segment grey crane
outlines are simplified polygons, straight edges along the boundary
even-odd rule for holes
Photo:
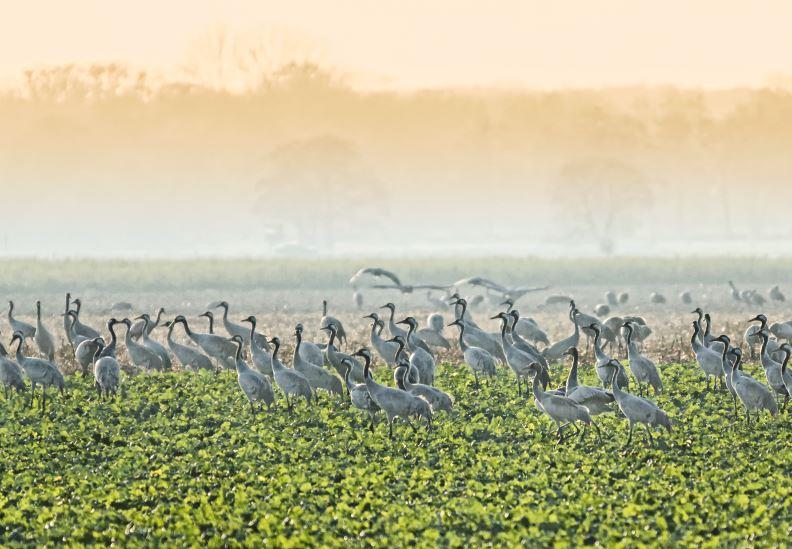
[[[615,400],[612,392],[599,387],[588,386],[579,384],[578,377],[579,353],[577,347],[571,347],[563,354],[572,357],[572,364],[566,382],[564,396],[570,399],[574,402],[587,408],[591,416],[613,411],[612,404]]]
[[[242,358],[242,353],[245,343],[242,337],[238,335],[235,335],[230,338],[237,346],[235,357],[238,384],[249,401],[251,413],[255,415],[256,411],[253,403],[258,402],[260,407],[263,402],[269,410],[274,402],[275,398],[274,392],[268,378],[263,374],[250,368]]]
[[[760,357],[762,366],[763,366],[768,384],[777,396],[776,399],[780,396],[785,398],[785,400],[789,400],[789,394],[787,390],[787,384],[792,385],[792,372],[788,372],[787,375],[790,376],[789,383],[784,379],[780,363],[772,359],[767,351],[767,346],[769,338],[766,332],[760,331],[758,335],[762,340],[762,345]]]
[[[520,350],[508,340],[506,332],[511,317],[506,312],[500,312],[491,319],[501,319],[501,337],[503,349],[506,356],[506,363],[512,370],[516,377],[518,392],[518,396],[522,396],[522,378],[528,380],[534,372],[532,366],[535,362],[529,355]]]
[[[397,416],[409,424],[413,429],[418,431],[410,421],[410,417],[417,415],[426,419],[427,427],[431,429],[432,413],[430,404],[424,399],[413,395],[406,391],[381,385],[374,380],[370,370],[371,365],[370,354],[361,348],[356,354],[365,360],[364,373],[366,386],[372,399],[383,411],[387,417],[389,428],[389,437],[393,438],[393,422]]]
[[[354,407],[368,413],[370,420],[370,431],[374,433],[375,425],[376,415],[380,408],[372,398],[365,383],[355,384],[350,377],[350,373],[353,367],[353,363],[351,359],[346,357],[342,359],[342,364],[345,368],[345,372],[344,379],[351,402]]]
[[[617,360],[611,360],[607,366],[612,370],[611,383],[613,394],[619,408],[629,422],[629,433],[625,448],[630,445],[635,424],[639,423],[644,424],[650,443],[654,444],[650,426],[665,427],[670,434],[672,430],[671,422],[667,414],[652,402],[646,399],[626,392],[621,389],[619,381],[619,371],[624,369]]]
[[[164,308],[160,307],[156,314],[155,320],[152,323],[150,316],[146,314],[147,322],[142,315],[137,317],[138,320],[132,325],[131,334],[134,339],[139,339],[141,336],[144,330],[150,335],[154,329],[160,325],[162,315],[166,312]]]
[[[785,296],[780,289],[778,285],[773,286],[768,292],[770,299],[774,301],[783,302],[785,301]]]
[[[36,300],[36,308],[37,312],[34,339],[41,354],[43,354],[50,362],[54,361],[56,350],[56,344],[53,336],[43,323],[41,317],[41,302]]]
[[[96,354],[104,349],[105,345],[102,337],[99,337],[91,339],[86,339],[79,344],[75,350],[75,358],[80,366],[81,372],[83,376],[87,376],[94,362]]]
[[[139,341],[146,347],[155,353],[159,358],[161,362],[161,369],[168,371],[172,369],[172,364],[170,356],[166,348],[161,344],[150,337],[150,331],[148,328],[151,321],[149,315],[145,313],[136,318],[145,322]]]
[[[726,348],[722,349],[721,353],[711,348],[706,346],[702,343],[701,330],[699,323],[695,321],[692,323],[693,329],[693,334],[691,338],[691,347],[694,353],[697,363],[705,375],[707,391],[709,388],[709,381],[711,377],[714,378],[713,385],[713,390],[717,381],[723,374],[723,360],[721,354],[726,352]]]
[[[443,316],[438,313],[432,313],[427,318],[425,327],[417,330],[416,333],[417,337],[431,347],[446,349],[451,349],[450,343],[443,334],[445,323]]]
[[[46,390],[50,387],[56,387],[63,396],[65,385],[65,381],[63,376],[54,363],[47,360],[25,356],[22,349],[25,336],[19,330],[12,335],[11,346],[16,341],[18,344],[16,350],[16,360],[23,370],[31,383],[31,395],[30,404],[32,408],[37,383],[42,387],[42,414],[46,407]]]
[[[8,357],[8,353],[0,341],[0,383],[3,383],[6,401],[8,398],[8,392],[11,387],[22,393],[25,389],[25,385],[23,377],[23,372],[19,365]]]
[[[436,367],[433,355],[427,349],[426,344],[418,339],[414,333],[417,326],[417,321],[412,317],[407,317],[398,323],[409,326],[405,340],[411,352],[409,358],[410,364],[418,370],[420,383],[428,385],[432,385],[434,381]]]
[[[479,387],[479,375],[483,375],[492,378],[495,374],[495,360],[492,355],[482,348],[468,345],[464,340],[464,332],[465,328],[464,323],[458,319],[449,324],[449,326],[457,326],[459,329],[459,346],[463,354],[465,362],[467,363],[474,375],[476,386]]]
[[[395,343],[389,342],[383,338],[377,330],[378,324],[384,327],[384,323],[379,319],[376,313],[371,313],[362,318],[371,318],[372,322],[369,340],[371,345],[383,361],[389,366],[395,366],[395,358],[398,347]]]
[[[732,366],[730,371],[731,383],[737,396],[745,408],[747,425],[750,425],[750,414],[751,410],[767,410],[773,416],[777,415],[778,411],[778,406],[775,399],[765,385],[740,370],[742,358],[742,352],[738,349],[733,349],[736,356],[735,362]],[[728,345],[728,339],[721,337],[720,340],[726,345]]]
[[[9,325],[10,325],[12,332],[20,332],[24,338],[34,338],[35,334],[35,327],[23,321],[14,318],[13,313],[15,305],[13,301],[9,299],[9,307],[7,315]]]
[[[417,367],[413,364],[411,364],[405,352],[406,344],[405,339],[401,336],[396,336],[388,341],[397,345],[397,350],[395,358],[397,366],[394,370],[393,375],[394,383],[398,384],[402,374],[402,370],[408,372],[408,375],[411,382],[416,383],[420,381],[420,375]]]
[[[251,324],[249,340],[250,340],[251,355],[254,367],[260,372],[270,377],[273,377],[272,366],[272,355],[268,345],[263,348],[258,346],[255,342],[257,320],[255,316],[251,315],[241,320]]]
[[[167,321],[166,325],[168,329],[166,340],[168,346],[183,368],[188,368],[198,372],[202,370],[209,371],[214,370],[212,363],[210,358],[194,348],[180,343],[173,339],[173,331],[177,323],[176,321]]]
[[[590,425],[595,428],[598,439],[601,443],[601,437],[599,429],[592,419],[589,410],[584,406],[567,397],[545,392],[537,375],[533,375],[532,388],[535,400],[538,404],[538,409],[552,419],[557,424],[556,432],[559,438],[558,443],[564,442],[563,428],[578,421],[584,423],[584,429],[580,436],[584,438],[586,429]],[[538,373],[540,365],[533,362],[534,373]]]
[[[787,342],[781,346],[781,349],[784,354],[784,358],[782,362],[781,369],[782,378],[787,391],[787,394],[784,401],[783,408],[784,410],[788,405],[789,399],[792,394],[792,373],[788,368],[788,364],[790,357],[792,354],[792,347]]]
[[[348,377],[355,383],[364,383],[363,372],[364,368],[362,363],[352,356],[346,353],[340,351],[335,347],[335,342],[338,337],[335,324],[331,323],[320,328],[329,333],[329,340],[325,350],[325,357],[327,361],[336,371],[342,378]],[[351,366],[351,371],[347,373],[347,368],[344,361],[348,361]]]
[[[316,364],[305,360],[300,353],[300,348],[302,344],[302,334],[304,329],[302,324],[297,324],[295,328],[296,345],[295,346],[292,365],[293,369],[303,374],[308,380],[312,388],[315,392],[319,389],[325,390],[332,394],[343,395],[343,389],[340,379],[328,371],[321,364]]]
[[[289,411],[293,409],[293,403],[289,397],[301,398],[305,399],[307,404],[310,405],[312,397],[312,388],[308,379],[301,373],[291,368],[287,368],[277,357],[281,344],[279,337],[273,337],[270,342],[272,347],[272,362],[271,366],[275,383],[284,394]]]
[[[467,308],[468,302],[463,298],[455,298],[454,305],[458,307],[457,318],[465,323],[465,337],[468,344],[479,347],[487,351],[497,360],[505,364],[507,359],[501,340],[500,334],[493,335],[484,331],[480,328],[470,319],[466,317]]]
[[[72,327],[72,331],[78,335],[88,338],[100,337],[100,333],[92,327],[82,323],[79,317],[80,313],[81,313],[82,303],[79,298],[75,298],[72,303],[76,305],[74,312]]]
[[[580,324],[575,321],[576,309],[570,309],[569,314],[569,320],[572,321],[574,328],[574,332],[569,336],[547,347],[542,353],[549,362],[554,362],[560,360],[568,348],[578,346],[580,338]]]
[[[593,345],[596,361],[595,370],[603,386],[607,388],[611,378],[608,364],[614,359],[604,353],[599,343],[600,339],[600,324],[591,324],[589,327],[594,334],[594,340]],[[623,369],[619,369],[619,382],[621,387],[629,387],[629,379]]]
[[[394,319],[395,315],[395,305],[391,302],[389,302],[379,308],[382,309],[389,309],[389,316],[387,326],[391,338],[399,335],[406,338],[408,332],[398,326]]]
[[[447,393],[429,385],[421,383],[411,383],[408,374],[407,369],[402,369],[401,376],[399,380],[399,388],[424,399],[430,404],[433,414],[435,414],[440,411],[451,412],[453,401],[452,397]]]
[[[127,327],[125,338],[125,344],[127,351],[132,363],[135,367],[147,370],[162,370],[162,361],[156,353],[147,347],[138,343],[133,340],[129,331],[132,323],[130,319],[125,318],[120,321]]]
[[[181,322],[188,337],[195,343],[210,357],[216,360],[219,365],[229,369],[233,361],[229,358],[235,354],[235,346],[224,337],[211,333],[212,329],[213,318],[209,315],[210,327],[210,333],[198,333],[191,330],[186,319],[183,315],[179,315],[174,319],[174,323]]]
[[[101,356],[102,347],[104,347],[99,339],[94,357],[93,374],[97,391],[103,400],[111,395],[116,396],[121,380],[121,376],[120,365],[114,356]]]
[[[640,352],[635,344],[632,340],[633,329],[633,324],[629,323],[625,323],[623,327],[627,333],[625,337],[627,344],[629,367],[632,374],[638,386],[638,392],[642,395],[642,388],[645,383],[651,386],[655,395],[661,393],[663,388],[662,380],[654,363]]]
[[[332,325],[335,329],[338,340],[345,346],[347,345],[347,335],[343,325],[340,320],[332,316],[328,315],[328,304],[326,298],[323,302],[323,313],[322,318],[320,321],[320,327],[324,327]],[[362,378],[362,364],[361,366],[360,373]]]

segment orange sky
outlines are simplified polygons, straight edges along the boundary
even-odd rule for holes
[[[174,0],[100,1],[0,0],[0,79],[7,83],[25,67],[44,64],[117,60],[168,71],[183,64],[196,40],[210,29],[222,26],[233,32],[252,34],[276,31],[278,36],[290,36],[301,54],[309,53],[324,63],[338,67],[364,85],[403,87],[516,85],[546,87],[665,83],[711,87],[761,84],[776,74],[792,75],[792,2],[767,0],[667,0],[662,2],[641,0],[553,1],[504,0],[485,2],[454,0],[412,1],[379,0],[291,1],[234,0],[214,1]]]

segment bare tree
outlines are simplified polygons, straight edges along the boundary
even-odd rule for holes
[[[592,236],[598,243],[600,250],[607,254],[613,253],[617,235],[627,236],[634,233],[642,221],[642,213],[651,203],[651,195],[644,176],[635,168],[619,160],[607,158],[590,158],[567,163],[560,171],[559,177],[563,185],[558,191],[567,197],[573,195],[573,199],[562,200],[565,214],[572,218],[572,225]]]

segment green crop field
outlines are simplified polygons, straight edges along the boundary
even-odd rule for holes
[[[154,374],[125,379],[122,394],[113,402],[98,401],[88,380],[71,376],[66,397],[54,396],[45,415],[28,407],[25,394],[0,402],[0,546],[56,544],[181,545],[259,545],[290,546],[350,544],[360,546],[464,546],[524,544],[531,546],[626,545],[783,546],[792,533],[792,422],[789,409],[773,419],[765,413],[751,428],[731,417],[731,402],[725,392],[706,392],[697,366],[672,365],[661,368],[668,392],[655,400],[675,421],[673,434],[656,432],[656,447],[650,447],[638,429],[631,448],[623,452],[628,423],[612,414],[597,417],[604,438],[600,445],[591,430],[582,441],[573,437],[557,447],[547,418],[539,414],[531,398],[517,398],[513,377],[500,370],[495,382],[476,391],[467,368],[442,364],[436,384],[456,397],[452,415],[438,414],[430,432],[421,424],[416,432],[397,420],[394,439],[389,441],[384,421],[372,435],[362,414],[339,399],[322,396],[318,404],[288,413],[281,397],[272,410],[253,417],[233,374]],[[585,366],[582,380],[594,384],[593,368]],[[384,383],[391,374],[380,368],[376,376]],[[564,375],[559,366],[552,372],[556,381]]]

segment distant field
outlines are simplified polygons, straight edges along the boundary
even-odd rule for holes
[[[350,275],[364,266],[381,266],[396,271],[405,281],[447,283],[469,276],[478,275],[492,277],[506,284],[602,285],[657,284],[723,284],[729,279],[750,284],[770,284],[792,282],[792,258],[727,258],[679,259],[618,257],[609,259],[475,258],[440,258],[433,259],[204,259],[171,261],[159,260],[46,260],[0,259],[0,291],[10,292],[43,289],[62,292],[71,289],[126,290],[150,291],[183,289],[238,288],[296,289],[296,285],[311,289],[346,287]]]

